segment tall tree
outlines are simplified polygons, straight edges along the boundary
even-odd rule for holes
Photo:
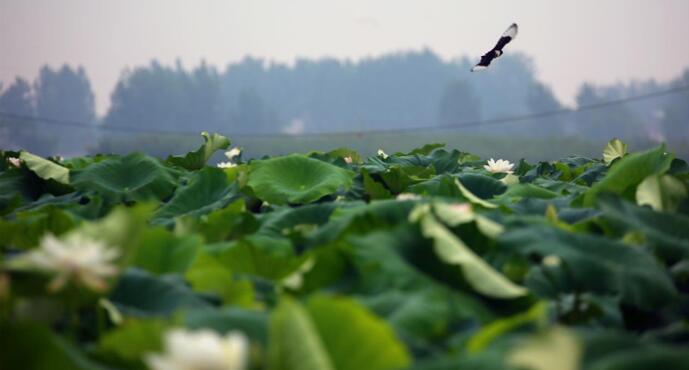
[[[439,103],[438,114],[438,121],[440,125],[447,126],[458,125],[469,122],[477,121],[481,118],[480,105],[480,99],[470,84],[465,81],[459,80],[451,83],[447,85],[441,98]]]
[[[52,154],[55,149],[55,140],[43,129],[41,124],[30,118],[36,115],[34,98],[30,84],[24,79],[17,77],[13,83],[5,90],[0,95],[0,112],[3,112],[25,117],[0,116],[0,147],[13,150],[25,149],[40,154]]]
[[[531,84],[528,90],[526,104],[531,114],[539,114],[545,112],[550,112],[562,109],[562,106],[549,87],[539,82]],[[557,116],[550,116],[552,117],[537,118],[528,123],[530,132],[537,136],[552,136],[564,133],[574,133],[569,127],[567,117]]]
[[[614,137],[634,139],[646,136],[646,132],[642,130],[642,124],[638,116],[634,114],[631,110],[623,105],[615,105],[596,110],[580,112],[573,115],[574,125],[579,135],[588,138],[595,138],[608,140]],[[602,93],[600,88],[590,84],[584,84],[579,90],[576,100],[579,107],[598,104],[621,98],[618,96],[607,96]]]
[[[666,106],[664,110],[662,125],[663,132],[666,137],[681,138],[689,138],[689,131],[687,128],[689,124],[689,91],[683,91],[673,96]],[[689,69],[687,69],[682,76],[671,84],[679,87],[680,86],[689,86]]]
[[[163,66],[154,60],[148,67],[137,68],[123,73],[111,97],[111,106],[105,118],[105,124],[123,127],[137,127],[168,131],[226,131],[226,121],[220,119],[220,87],[218,74],[215,69],[208,67],[204,64],[189,73],[184,70],[179,62],[174,68]]]
[[[34,85],[36,97],[36,110],[38,115],[57,119],[91,123],[95,122],[95,101],[89,80],[84,69],[80,66],[75,70],[65,65],[58,70],[54,70],[47,66],[43,66]]]
[[[36,112],[38,116],[67,121],[73,121],[86,124],[95,124],[96,120],[95,109],[95,101],[89,80],[84,69],[79,67],[75,69],[66,65],[55,71],[46,65],[40,71],[38,78],[34,83],[34,90],[36,102]],[[67,128],[46,122],[40,128],[55,140],[56,152],[67,156],[81,153],[85,144],[93,142],[96,134],[95,127],[78,128],[74,127]]]

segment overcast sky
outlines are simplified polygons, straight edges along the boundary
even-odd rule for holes
[[[34,80],[40,65],[84,65],[97,95],[97,109],[102,114],[107,108],[110,93],[123,69],[147,64],[154,58],[171,65],[178,57],[188,69],[203,60],[221,68],[248,55],[289,63],[297,57],[319,58],[326,56],[355,60],[401,50],[418,50],[426,46],[447,60],[466,55],[477,57],[490,48],[509,23],[519,22],[520,34],[507,51],[521,51],[533,57],[539,78],[553,87],[559,98],[570,103],[578,86],[584,81],[600,83],[652,78],[664,81],[676,76],[689,65],[689,0],[481,0],[225,0],[0,0],[0,80],[7,84],[18,74]]]

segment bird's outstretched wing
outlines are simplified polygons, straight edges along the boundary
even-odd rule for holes
[[[471,69],[472,72],[486,69],[491,63],[494,59],[503,54],[502,49],[511,41],[515,38],[518,32],[518,25],[514,22],[502,35],[495,47],[482,56],[478,64]]]
[[[518,25],[514,22],[502,35],[495,47],[494,46],[493,50],[498,50],[502,51],[503,48],[511,41],[516,38],[518,31]]]
[[[496,57],[494,51],[493,52],[492,50],[482,56],[480,60],[471,70],[473,72],[480,71],[485,69],[491,64],[492,60]]]

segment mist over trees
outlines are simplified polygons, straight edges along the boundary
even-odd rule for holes
[[[86,71],[81,67],[75,68],[65,65],[58,69],[54,70],[47,66],[42,67],[36,80],[32,85],[26,80],[19,77],[6,89],[0,91],[0,112],[10,113],[20,116],[38,116],[60,121],[72,121],[90,124],[96,124],[95,100]],[[49,129],[54,123],[29,120],[18,117],[3,118],[1,127],[0,144],[5,148],[24,148],[40,153],[69,152],[72,147],[81,146],[83,142],[93,140],[94,131],[80,129],[76,130],[65,127],[55,130]]]
[[[42,68],[37,79],[32,83],[19,77],[9,85],[0,88],[0,111],[29,116],[33,115],[121,129],[125,132],[128,128],[181,132],[217,131],[231,136],[282,133],[292,134],[401,129],[415,127],[447,126],[564,109],[547,84],[537,79],[532,61],[523,54],[504,55],[487,73],[469,73],[474,61],[467,58],[444,61],[429,50],[401,52],[355,62],[332,59],[311,60],[300,59],[290,66],[249,57],[222,70],[204,63],[188,70],[179,63],[167,67],[153,60],[149,65],[124,70],[111,95],[111,106],[103,117],[96,117],[93,93],[85,70],[80,67]],[[689,136],[689,92],[567,115],[554,116],[506,125],[468,128],[465,132],[537,137],[568,136],[591,139],[630,135],[661,140],[669,136]],[[41,152],[61,151],[66,152],[86,142],[93,142],[95,133],[87,130],[65,128],[45,130],[51,123],[3,118],[0,122],[0,145],[6,148],[41,147]],[[576,97],[577,106],[587,106],[689,84],[689,69],[670,85],[650,81],[602,86],[583,84]],[[110,132],[100,131],[101,138],[111,136]]]

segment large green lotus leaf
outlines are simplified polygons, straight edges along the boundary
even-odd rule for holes
[[[458,176],[462,184],[472,193],[482,199],[490,199],[505,192],[507,188],[502,182],[486,175],[467,173],[463,173]]]
[[[562,261],[562,267],[558,269],[562,271],[569,285],[575,290],[617,295],[621,297],[622,302],[644,309],[658,308],[673,301],[676,297],[677,291],[664,268],[645,250],[633,247],[598,236],[572,233],[550,227],[531,227],[509,231],[500,237],[501,246],[507,250],[527,256],[533,253],[539,254],[543,257],[556,256]]]
[[[663,343],[645,335],[641,338],[635,333],[607,330],[580,330],[579,334],[586,346],[584,361],[586,369],[599,370],[642,370],[658,368],[667,369],[689,370],[689,353],[686,344],[674,343]]]
[[[461,266],[463,274],[469,284],[475,289],[486,296],[503,299],[517,298],[527,294],[526,289],[515,284],[495,270],[478,256],[457,237],[436,220],[430,213],[421,218],[421,229],[424,236],[433,239],[435,252],[441,260],[448,264]]]
[[[15,215],[21,212],[38,210],[39,208],[52,206],[68,212],[78,218],[90,220],[96,219],[102,216],[104,211],[102,199],[99,195],[91,194],[86,195],[75,192],[57,196],[50,194],[45,194],[35,201],[25,204],[15,209]]]
[[[215,210],[204,216],[199,218],[189,217],[194,219],[183,218],[182,223],[188,225],[191,223],[193,230],[204,236],[206,242],[211,243],[235,239],[239,238],[248,234],[252,234],[258,228],[259,224],[254,215],[246,210],[245,200],[241,198],[232,202],[224,208]]]
[[[421,235],[408,225],[401,224],[392,229],[375,231],[362,236],[353,235],[346,239],[351,255],[351,262],[359,273],[360,284],[373,294],[379,295],[383,305],[396,297],[382,297],[398,288],[410,296],[417,293],[408,291],[411,286],[437,299],[442,295],[445,303],[456,315],[487,323],[495,318],[490,309],[472,296],[448,287],[450,279],[432,279],[437,276],[439,260],[436,264],[425,264],[423,260],[435,255],[431,249],[427,248]],[[431,318],[421,319],[418,305],[411,304],[406,311],[401,311],[396,327],[433,332],[443,320],[437,321]],[[385,316],[392,315],[393,311],[383,309],[380,313]],[[460,271],[452,269],[451,274],[461,275]],[[395,307],[401,309],[405,306],[400,303]],[[438,312],[439,307],[434,307],[432,312]]]
[[[478,353],[484,350],[494,341],[500,337],[516,329],[529,324],[539,324],[545,322],[547,317],[547,305],[541,302],[535,304],[529,309],[516,315],[496,320],[485,326],[479,331],[471,337],[467,344],[467,349],[470,354]]]
[[[0,216],[10,212],[15,208],[19,206],[23,203],[31,200],[32,196],[31,192],[29,191],[29,185],[27,180],[20,170],[15,170],[9,171],[0,172]]]
[[[410,364],[410,356],[405,347],[395,336],[394,332],[385,321],[371,313],[359,303],[349,298],[321,296],[313,296],[308,302],[307,309],[313,321],[315,327],[336,370],[357,370],[361,369],[376,370],[390,370],[404,368]]]
[[[572,197],[560,197],[549,199],[540,199],[536,197],[525,197],[518,202],[510,205],[510,207],[515,214],[522,215],[533,215],[544,216],[551,207],[556,213],[557,219],[566,223],[573,224],[590,219],[600,214],[598,210],[590,208],[576,208],[569,206],[572,202]],[[522,223],[527,220],[522,217],[510,217],[511,220],[518,223]]]
[[[495,204],[482,199],[474,194],[471,190],[467,189],[459,179],[460,178],[455,178],[455,183],[463,197],[473,204],[478,205],[485,208],[496,208],[499,207]]]
[[[148,271],[155,274],[184,273],[191,264],[201,244],[201,237],[194,235],[178,236],[162,228],[149,228],[142,233],[135,248],[134,256],[131,265]]]
[[[424,289],[419,289],[415,291],[389,290],[371,296],[363,300],[367,307],[385,319],[390,326],[407,340],[424,338],[429,339],[442,335],[447,329],[450,323],[452,308],[449,294],[441,289],[428,287]]]
[[[447,174],[443,174],[434,177],[426,181],[413,185],[408,188],[408,191],[417,194],[430,196],[457,198],[463,198],[462,194],[455,182],[455,177]]]
[[[370,174],[362,167],[361,172],[364,190],[365,192],[371,200],[384,199],[388,199],[392,198],[392,195],[388,189],[382,184],[374,180]]]
[[[514,201],[515,199],[530,198],[548,199],[555,198],[559,196],[559,194],[555,192],[533,184],[531,183],[524,184],[517,184],[510,186],[505,193],[501,194],[499,198],[504,199],[508,201]]]
[[[213,258],[221,265],[233,273],[245,274],[250,275],[257,276],[275,281],[280,281],[298,269],[306,260],[306,256],[294,256],[291,252],[277,247],[273,250],[262,247],[249,240],[234,241],[236,242],[214,244],[206,246],[199,254],[196,258],[204,258],[208,257]]]
[[[226,149],[229,147],[230,143],[229,139],[219,134],[210,134],[206,132],[202,132],[201,135],[204,139],[204,143],[200,148],[195,151],[187,153],[185,156],[169,156],[166,161],[171,164],[190,170],[197,170],[203,168],[209,159],[216,151]]]
[[[430,164],[434,167],[436,174],[452,173],[456,172],[459,167],[459,162],[461,155],[460,151],[454,150],[448,152],[444,150],[436,150],[429,156]]]
[[[686,346],[682,347],[665,347],[656,345],[654,346],[645,346],[617,352],[591,363],[587,368],[593,370],[637,370],[657,369],[689,370],[689,350]]]
[[[687,197],[687,189],[685,184],[681,181],[670,175],[652,175],[643,180],[637,188],[636,195],[637,204],[642,205],[647,205],[657,211],[675,212],[679,207],[680,203]]]
[[[140,153],[133,153],[123,157],[115,157],[90,165],[82,170],[72,171],[72,183],[75,188],[84,191],[94,191],[114,201],[129,201],[162,200],[170,196],[177,185],[176,174],[164,166],[156,159]]]
[[[329,222],[318,229],[309,236],[310,242],[315,245],[326,244],[340,237],[349,232],[363,233],[381,228],[391,227],[402,223],[406,223],[409,213],[416,205],[417,201],[377,200],[367,204],[356,202],[344,203],[332,213]]]
[[[25,151],[21,151],[20,158],[30,170],[34,172],[40,178],[46,180],[52,179],[62,184],[68,185],[70,182],[69,173],[69,169],[51,161]]]
[[[54,333],[48,326],[33,322],[20,322],[16,320],[8,321],[4,320],[0,324],[0,366],[4,369],[15,369],[38,370],[47,369],[70,370],[104,370],[108,369],[85,356],[73,343]]]
[[[69,213],[53,205],[48,205],[42,207],[25,211],[16,212],[14,219],[0,219],[0,246],[11,246],[23,248],[30,248],[38,246],[40,239],[46,234],[62,235],[72,229],[77,225],[78,219]]]
[[[119,282],[108,298],[123,314],[140,317],[155,316],[165,316],[173,314],[176,310],[187,309],[198,309],[211,306],[210,304],[202,299],[186,286],[183,280],[175,276],[158,277],[142,270],[134,269],[128,269],[120,278]]]
[[[325,345],[320,337],[315,325],[307,310],[292,298],[282,297],[278,306],[271,314],[269,328],[268,363],[268,370],[337,370],[325,349]],[[355,347],[350,354],[354,355],[361,347]]]
[[[656,148],[643,152],[633,153],[615,162],[610,168],[606,175],[602,180],[595,184],[585,193],[584,200],[584,205],[589,207],[594,205],[597,197],[601,192],[611,192],[616,194],[627,195],[628,191],[633,191],[639,183],[649,176],[663,174],[670,168],[673,156],[667,153],[664,144]]]
[[[224,172],[217,168],[207,167],[195,172],[188,184],[177,189],[172,199],[161,207],[154,215],[152,222],[156,224],[171,225],[176,217],[185,216],[195,218],[226,206],[237,197],[236,187],[229,183]]]
[[[185,314],[184,320],[186,327],[193,329],[207,328],[223,334],[228,332],[237,330],[242,332],[247,335],[250,339],[266,345],[268,340],[268,325],[269,317],[267,313],[263,311],[259,311],[247,310],[234,307],[232,308],[214,309],[203,309],[190,311]]]
[[[71,170],[79,170],[84,168],[94,163],[100,162],[107,159],[112,157],[112,155],[99,154],[92,156],[74,157],[61,160],[60,163]]]
[[[108,357],[115,356],[122,360],[129,362],[128,365],[136,368],[145,368],[142,360],[144,356],[150,353],[162,351],[164,333],[166,329],[166,325],[162,320],[156,319],[148,319],[140,320],[134,319],[123,322],[121,326],[116,327],[100,337],[98,345],[98,352]]]
[[[435,169],[432,167],[426,167],[413,165],[407,165],[405,166],[396,164],[387,168],[387,169],[379,174],[390,191],[394,194],[398,194],[406,191],[412,185],[417,184],[432,178],[435,174]]]
[[[315,225],[320,226],[326,223],[334,210],[338,208],[338,203],[323,203],[307,205],[296,208],[285,207],[261,216],[260,220],[261,224],[258,233],[277,237],[281,236],[287,231],[301,225]]]
[[[643,233],[651,246],[655,249],[656,253],[666,259],[675,260],[689,257],[689,217],[681,214],[672,214],[657,212],[645,207],[641,207],[614,196],[600,196],[597,203],[605,219],[623,227],[626,231]]]
[[[251,163],[250,168],[248,184],[253,190],[257,197],[272,204],[304,204],[313,202],[323,197],[351,187],[354,174],[353,172],[330,164],[298,154],[264,160],[255,161]]]
[[[431,143],[412,149],[411,151],[406,154],[411,155],[429,155],[434,151],[437,149],[442,148],[446,146],[446,144],[442,143]]]
[[[228,266],[224,265],[221,260],[211,255],[204,253],[199,253],[196,257],[191,265],[186,272],[185,277],[195,291],[213,294],[217,295],[226,305],[235,305],[248,308],[253,306],[254,302],[254,291],[253,286],[249,280],[237,280]]]

